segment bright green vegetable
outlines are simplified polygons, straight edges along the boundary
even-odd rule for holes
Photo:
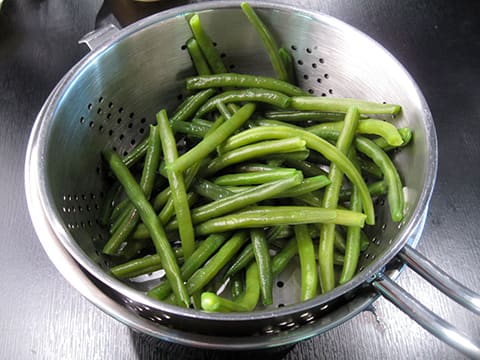
[[[102,154],[109,164],[111,169],[124,188],[127,195],[138,211],[142,220],[147,227],[151,236],[156,249],[159,255],[168,279],[177,298],[183,306],[188,307],[189,303],[188,295],[182,279],[180,275],[180,271],[173,251],[169,243],[163,228],[158,219],[153,208],[147,199],[144,193],[118,155],[114,152],[109,150],[105,150]]]
[[[397,114],[401,111],[401,107],[399,105],[391,104],[384,104],[355,99],[345,98],[319,97],[292,97],[290,105],[292,109],[304,111],[338,112],[346,113],[350,107],[356,107],[361,114]]]
[[[188,51],[192,59],[193,64],[196,70],[199,75],[207,75],[211,73],[210,69],[207,62],[202,53],[197,41],[193,37],[186,42]]]
[[[331,224],[322,224],[320,228],[320,235],[318,259],[320,272],[320,281],[323,293],[330,291],[335,287],[334,260],[335,225]],[[348,110],[345,118],[344,125],[336,143],[338,150],[344,154],[348,153],[354,137],[359,119],[359,113],[357,109],[353,107]],[[343,180],[343,173],[336,163],[332,163],[330,167],[329,176],[331,183],[327,186],[324,194],[322,203],[325,208],[330,209],[337,208],[339,194]]]
[[[299,224],[294,226],[297,245],[300,260],[301,274],[301,300],[304,301],[308,300],[316,296],[318,279],[317,274],[317,269],[315,257],[315,252],[312,240],[309,233],[307,225],[303,224]]]
[[[280,80],[287,81],[289,77],[281,56],[280,55],[274,38],[266,26],[259,17],[254,10],[247,2],[243,2],[241,5],[242,10],[259,35],[266,49],[275,72]]]
[[[207,292],[202,293],[201,300],[201,305],[203,309],[207,311],[226,312],[230,312],[234,311],[236,312],[253,311],[257,304],[260,296],[259,274],[257,264],[253,263],[247,270],[246,277],[246,286],[245,290],[236,300],[232,301],[216,295],[215,293]]]
[[[236,87],[247,88],[260,88],[280,92],[290,96],[296,96],[305,95],[305,92],[299,88],[287,82],[267,77],[233,73],[225,73],[223,74],[219,74],[199,76],[188,78],[186,81],[186,88],[189,90],[200,90],[210,88]]]
[[[254,254],[256,263],[258,267],[260,286],[262,301],[264,305],[269,305],[273,303],[273,297],[272,293],[273,287],[273,275],[271,265],[271,260],[266,235],[264,229],[252,229],[250,232],[250,236]]]

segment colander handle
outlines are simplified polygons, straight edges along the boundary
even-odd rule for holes
[[[431,311],[395,282],[385,275],[381,273],[371,284],[378,292],[390,301],[424,328],[438,338],[466,355],[474,359],[480,359],[480,343],[478,339],[474,339],[464,333]],[[412,248],[407,245],[401,252],[399,256],[405,263],[435,287],[468,309],[478,314],[480,313],[480,296],[459,283]]]
[[[84,35],[78,42],[81,44],[86,44],[90,50],[94,50],[112,39],[115,34],[119,31],[118,27],[113,24],[109,24],[103,27],[92,31]]]

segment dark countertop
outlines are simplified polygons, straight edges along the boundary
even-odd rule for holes
[[[55,84],[86,52],[85,47],[77,45],[77,40],[84,34],[93,29],[101,1],[43,0],[5,1],[0,16],[0,181],[0,226],[1,232],[0,269],[2,281],[0,300],[0,359],[155,359],[159,358],[226,359],[235,355],[174,347],[164,347],[156,341],[140,336],[102,312],[77,293],[53,266],[40,245],[28,215],[23,184],[24,159],[28,137],[36,115]],[[416,80],[430,105],[438,133],[439,147],[439,171],[424,233],[419,250],[470,288],[480,291],[480,231],[478,225],[480,214],[480,62],[480,3],[468,1],[393,1],[314,1],[302,0],[294,4],[330,14],[358,28],[380,42],[400,60]],[[460,359],[461,355],[426,332],[384,299],[379,299],[370,311],[365,311],[350,321],[326,333],[297,344],[276,357],[284,359],[332,358],[339,359]],[[424,282],[411,271],[405,271],[398,282],[439,314],[473,336],[480,337],[480,318],[469,313]]]

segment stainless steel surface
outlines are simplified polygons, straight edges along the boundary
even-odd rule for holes
[[[372,286],[374,287],[384,296],[428,331],[443,341],[447,343],[464,354],[474,359],[480,359],[480,341],[465,334],[457,328],[436,315],[413,297],[393,281],[387,277],[380,277],[379,279],[372,282]]]
[[[464,286],[443,271],[441,269],[415,250],[409,246],[405,246],[399,254],[399,258],[420,275],[438,289],[451,298],[468,309],[477,314],[480,314],[480,295],[469,289]]]
[[[7,335],[0,338],[0,357],[11,359],[115,359],[194,358],[199,359],[266,358],[264,353],[238,354],[169,347],[137,334],[104,314],[79,295],[61,276],[44,253],[32,228],[26,207],[22,182],[25,147],[34,118],[54,85],[86,51],[75,44],[81,36],[92,29],[101,2],[89,0],[83,2],[51,0],[47,2],[22,2],[6,1],[0,14],[1,40],[0,73],[2,92],[0,112],[0,155],[2,188],[0,195],[3,204],[0,222],[2,245],[0,256],[3,290],[0,296],[0,332]],[[476,39],[479,32],[478,4],[466,1],[448,2],[409,1],[405,2],[344,1],[326,2],[299,1],[296,5],[326,12],[358,27],[379,41],[395,54],[413,75],[424,92],[434,114],[439,137],[440,162],[439,175],[429,212],[420,250],[471,288],[476,288],[480,282],[479,273],[473,270],[480,261],[478,224],[480,194],[477,180],[480,175],[477,164],[480,153],[475,134],[480,131],[477,113],[480,47]],[[411,321],[387,301],[379,300],[371,310],[361,313],[350,321],[322,335],[299,343],[274,358],[400,359],[411,358],[458,359],[462,356],[418,327],[411,327]],[[480,336],[478,317],[473,316],[410,273],[401,276],[399,282],[429,307],[438,309],[441,315],[475,336]]]
[[[310,323],[320,323],[323,316],[330,316],[330,309],[382,269],[404,245],[422,222],[433,187],[437,164],[436,134],[429,109],[418,87],[402,66],[380,45],[348,25],[328,16],[276,4],[252,3],[276,35],[279,42],[291,49],[301,86],[312,93],[402,104],[402,114],[389,120],[400,126],[409,126],[416,135],[412,145],[395,154],[395,161],[403,177],[406,206],[405,220],[398,224],[391,223],[387,206],[377,205],[377,226],[369,230],[374,240],[360,260],[360,273],[350,282],[309,302],[298,303],[298,276],[288,277],[273,306],[250,313],[206,313],[159,303],[145,296],[143,292],[155,284],[155,276],[146,277],[145,282],[120,282],[105,272],[112,261],[100,253],[108,235],[97,220],[102,199],[109,186],[104,175],[100,154],[103,149],[112,148],[123,155],[140,140],[147,124],[154,122],[154,115],[162,106],[172,110],[178,103],[178,95],[183,93],[183,80],[193,69],[188,54],[182,46],[191,34],[183,15],[198,11],[207,30],[218,44],[219,51],[225,55],[226,63],[240,72],[266,74],[271,73],[271,65],[258,37],[240,9],[239,3],[218,1],[178,8],[147,18],[120,31],[106,34],[107,40],[102,41],[96,32],[86,37],[87,44],[101,43],[70,71],[52,93],[38,116],[27,153],[26,168],[27,197],[35,227],[43,227],[46,218],[55,235],[75,260],[95,278],[113,290],[113,295],[129,309],[159,325],[159,337],[166,337],[166,326],[185,332],[213,336],[232,336],[247,349],[259,347],[254,336],[269,335],[269,345],[283,345],[282,333],[297,333],[297,340],[307,336],[302,330]],[[48,248],[49,238],[41,241]],[[318,328],[310,337],[324,330]],[[212,347],[211,342],[205,342],[204,347]],[[221,31],[229,25],[231,31]]]

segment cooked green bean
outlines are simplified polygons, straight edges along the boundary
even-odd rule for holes
[[[404,147],[408,144],[409,144],[413,137],[412,129],[408,128],[401,128],[397,130],[401,136],[403,140],[402,144],[398,146],[393,146],[389,144],[381,137],[372,141],[376,142],[375,143],[385,151],[389,151],[396,148],[400,147]]]
[[[224,279],[227,279],[228,277],[236,275],[238,272],[248,266],[250,262],[254,259],[254,251],[252,243],[248,243],[237,257],[231,266],[229,267],[224,276]],[[267,233],[267,243],[271,243],[279,237],[287,226],[282,225],[271,227]]]
[[[301,183],[303,179],[303,177],[299,171],[291,177],[257,186],[251,189],[245,191],[207,204],[192,210],[192,220],[195,225],[215,217],[221,216],[238,210],[272,197]],[[178,228],[180,225],[178,221],[173,221],[165,227],[169,230]]]
[[[252,229],[250,232],[250,236],[255,259],[258,269],[260,284],[260,289],[263,305],[271,305],[273,301],[273,276],[271,266],[271,260],[266,235],[264,229]]]
[[[212,233],[244,228],[255,228],[267,226],[292,224],[325,223],[330,223],[347,226],[352,225],[363,227],[365,219],[365,214],[353,212],[346,210],[338,210],[298,206],[258,206],[248,210],[244,210],[221,217],[209,220],[197,226],[195,231],[199,235],[206,235]]]
[[[218,273],[232,258],[240,249],[244,245],[248,238],[247,232],[243,231],[239,231],[234,234],[218,251],[215,255],[208,260],[203,267],[197,270],[188,280],[186,286],[188,293],[191,294],[202,289],[205,285],[213,279]]]
[[[108,190],[101,208],[100,215],[100,223],[104,226],[108,225],[109,221],[113,216],[113,212],[116,208],[115,203],[121,192],[121,186],[117,184],[118,185],[112,186]]]
[[[334,258],[335,224],[322,224],[320,228],[320,234],[318,258],[320,273],[320,282],[323,294],[330,291],[335,287]],[[359,113],[357,108],[353,107],[348,109],[347,113],[345,117],[344,124],[337,141],[336,145],[339,151],[344,154],[348,153],[354,137],[359,119]],[[329,176],[331,182],[326,188],[323,198],[323,206],[328,209],[333,209],[337,208],[339,192],[343,181],[343,173],[336,163],[332,163],[330,167]]]
[[[200,18],[197,13],[190,18],[189,23],[192,32],[209,66],[213,73],[224,73],[228,71],[222,61],[220,56],[212,41],[206,33],[203,28],[200,21]]]
[[[273,181],[280,180],[293,175],[297,173],[297,170],[293,169],[286,169],[279,169],[257,172],[244,173],[228,174],[220,176],[214,179],[214,183],[221,186],[253,185],[263,184],[269,182]]]
[[[197,41],[193,38],[190,38],[186,43],[188,51],[191,57],[193,63],[196,70],[199,75],[207,75],[211,73],[210,69],[207,62],[202,53]]]
[[[165,160],[169,186],[172,191],[172,198],[177,220],[179,224],[178,228],[185,260],[189,258],[195,249],[195,238],[190,209],[187,198],[187,193],[183,174],[172,169],[172,164],[178,157],[178,155],[175,138],[170,125],[166,110],[163,110],[157,113],[157,119],[162,146]]]
[[[361,157],[357,157],[357,162],[362,172],[363,172],[369,175],[378,179],[382,179],[383,178],[383,174],[380,168],[373,162],[370,159]]]
[[[187,121],[197,112],[199,108],[204,105],[206,101],[212,97],[216,92],[214,89],[206,89],[188,97],[175,111],[173,116],[171,117],[170,122],[173,124],[178,121]]]
[[[290,166],[299,170],[302,171],[305,177],[310,177],[323,175],[327,175],[327,172],[323,170],[317,165],[307,161],[301,160],[297,160],[287,159],[286,161],[286,165]]]
[[[142,140],[137,146],[125,156],[122,160],[126,166],[130,168],[131,167],[139,160],[145,156],[148,146],[148,136]]]
[[[356,107],[361,114],[398,114],[401,110],[401,106],[394,104],[384,104],[349,98],[316,97],[292,97],[290,105],[292,109],[304,111],[338,112],[346,113],[350,107]]]
[[[249,145],[227,152],[211,161],[203,173],[205,176],[214,174],[219,171],[228,166],[254,158],[262,157],[274,153],[286,153],[304,150],[306,142],[296,137],[290,137],[285,139],[260,142],[252,145]]]
[[[243,172],[260,172],[267,171],[265,172],[279,170],[285,169],[282,167],[272,166],[267,164],[257,163],[244,163],[246,164],[241,164],[232,168],[234,171]]]
[[[343,284],[350,280],[356,272],[360,253],[360,234],[361,228],[357,227],[351,226],[347,228],[346,239],[346,245],[344,255],[344,261],[341,274],[338,283]],[[355,211],[361,211],[361,201],[356,187],[354,186],[351,193],[350,202],[350,210]],[[350,157],[355,160],[355,148],[352,148]]]
[[[194,272],[198,270],[212,255],[216,250],[222,246],[229,237],[228,232],[223,234],[213,234],[200,244],[189,259],[187,259],[181,267],[181,274],[182,278],[187,279],[192,276]],[[170,284],[167,280],[149,291],[148,295],[159,300],[165,299],[171,292],[171,288]]]
[[[200,117],[215,109],[218,102],[222,102],[226,104],[234,102],[260,102],[283,108],[289,107],[291,97],[276,91],[259,88],[248,88],[246,89],[225,91],[220,94],[215,96],[210,99],[197,111],[196,116]]]
[[[264,116],[269,119],[282,121],[287,122],[295,122],[318,121],[343,121],[344,117],[343,113],[320,112],[318,111],[308,111],[286,110],[278,110],[274,111],[267,111]]]
[[[217,102],[216,105],[217,109],[221,115],[226,119],[224,120],[229,120],[232,116],[232,114],[225,104],[222,102]]]
[[[161,150],[158,127],[151,125],[148,139],[148,146],[145,159],[145,163],[142,174],[139,186],[146,199],[149,199],[152,191],[156,173],[160,159]],[[139,210],[135,208],[133,204],[130,204],[125,211],[127,214],[122,220],[102,250],[105,254],[114,255],[118,250],[124,241],[126,241],[129,236],[136,226],[140,218]]]
[[[377,196],[381,196],[386,194],[388,189],[387,184],[385,181],[381,180],[370,184],[368,186],[369,191],[372,197]],[[350,198],[352,194],[352,189],[350,188],[348,189],[342,189],[340,192],[339,197],[339,201],[348,201]]]
[[[274,256],[272,260],[272,271],[274,276],[279,275],[283,271],[290,261],[298,252],[297,241],[295,237],[292,237],[287,243],[281,250],[281,251]]]
[[[402,137],[399,132],[395,126],[385,121],[372,119],[364,119],[359,121],[356,132],[359,134],[372,134],[380,136],[384,138],[388,145],[397,147],[402,145],[403,141]],[[343,128],[343,121],[336,122],[327,122],[312,126],[307,128],[307,130],[315,134],[321,134],[323,129],[329,129],[339,131]]]
[[[194,137],[198,138],[202,138],[205,136],[209,129],[209,127],[202,126],[191,122],[179,121],[177,121],[171,124],[172,128],[175,132],[181,133]]]
[[[247,18],[259,35],[265,47],[277,77],[281,80],[288,81],[288,73],[280,55],[274,38],[266,26],[250,5],[246,2],[242,2],[241,7],[243,11]]]
[[[399,174],[392,161],[386,153],[372,141],[366,138],[358,136],[355,141],[357,149],[372,159],[375,164],[381,169],[388,187],[387,197],[392,220],[397,222],[402,220],[404,215],[404,209],[403,186]]]
[[[152,255],[148,255],[144,257],[132,260],[122,264],[113,267],[109,270],[114,276],[120,279],[126,279],[154,272],[163,268],[161,261],[160,255],[156,254]],[[183,251],[181,251],[181,248],[175,248],[174,250],[176,258],[180,258],[183,257]]]
[[[246,104],[235,113],[230,119],[219,126],[216,131],[208,135],[199,143],[187,152],[181,156],[171,165],[171,169],[177,173],[181,173],[191,166],[207,156],[211,152],[221,143],[245,122],[251,116],[255,109],[255,104]]]
[[[272,126],[270,127],[259,127],[246,130],[238,134],[232,136],[225,142],[223,147],[224,151],[230,151],[244,145],[268,139],[281,139],[297,136],[306,141],[307,147],[321,154],[330,161],[336,164],[345,173],[352,183],[358,186],[362,200],[362,204],[364,211],[367,216],[366,223],[373,226],[375,219],[375,215],[372,200],[364,180],[360,173],[353,165],[349,159],[334,146],[323,139],[300,128],[293,128],[281,126]]]
[[[300,260],[301,276],[301,301],[306,301],[316,296],[318,279],[317,274],[317,267],[315,257],[315,252],[313,244],[307,225],[303,224],[299,224],[294,226],[295,235],[297,243],[298,252]]]
[[[141,218],[147,227],[151,236],[156,249],[161,258],[162,263],[168,279],[171,284],[177,298],[183,306],[189,307],[189,298],[181,276],[179,268],[173,251],[169,243],[166,235],[152,207],[144,193],[118,155],[114,152],[109,150],[104,150],[103,155],[117,178],[124,188],[127,195],[138,210]]]
[[[288,152],[289,153],[277,153],[269,154],[265,155],[264,160],[269,162],[268,163],[268,164],[276,166],[278,166],[282,165],[284,161],[288,159],[293,160],[298,160],[303,161],[307,159],[308,159],[311,154],[309,150],[308,149],[304,149],[304,150]]]
[[[214,183],[204,179],[198,179],[196,183],[193,185],[193,189],[200,195],[206,198],[213,200],[218,200],[235,194],[221,186],[217,185]]]
[[[187,90],[200,90],[210,88],[237,87],[246,88],[259,88],[281,92],[289,96],[296,96],[305,95],[305,93],[302,89],[287,82],[268,77],[254,75],[250,75],[234,73],[226,73],[224,74],[219,74],[199,76],[191,77],[186,80],[186,86]]]
[[[201,306],[205,311],[228,312],[234,311],[238,312],[253,311],[259,301],[260,293],[259,272],[257,264],[252,263],[247,270],[246,275],[246,286],[245,290],[238,298],[233,301],[219,296],[211,292],[204,292],[201,296]]]
[[[231,296],[233,300],[236,300],[243,292],[243,281],[242,277],[240,273],[236,274],[230,278],[230,282]]]
[[[167,202],[158,215],[159,220],[162,225],[166,225],[168,223],[175,213],[173,198],[169,198]],[[141,223],[136,227],[135,231],[131,234],[131,238],[137,240],[149,238],[150,236],[148,229],[145,224]],[[187,199],[189,206],[193,205],[197,199],[197,194],[190,191],[187,195]]]
[[[273,198],[294,198],[301,195],[307,194],[320,189],[330,184],[330,180],[327,176],[323,175],[319,175],[314,177],[306,178],[302,181],[302,183],[289,189],[284,191],[279,194],[272,197]]]
[[[284,79],[288,82],[295,85],[296,81],[294,59],[290,52],[284,48],[282,47],[278,50],[278,54],[280,58],[284,65],[285,69],[287,73],[287,79]]]

